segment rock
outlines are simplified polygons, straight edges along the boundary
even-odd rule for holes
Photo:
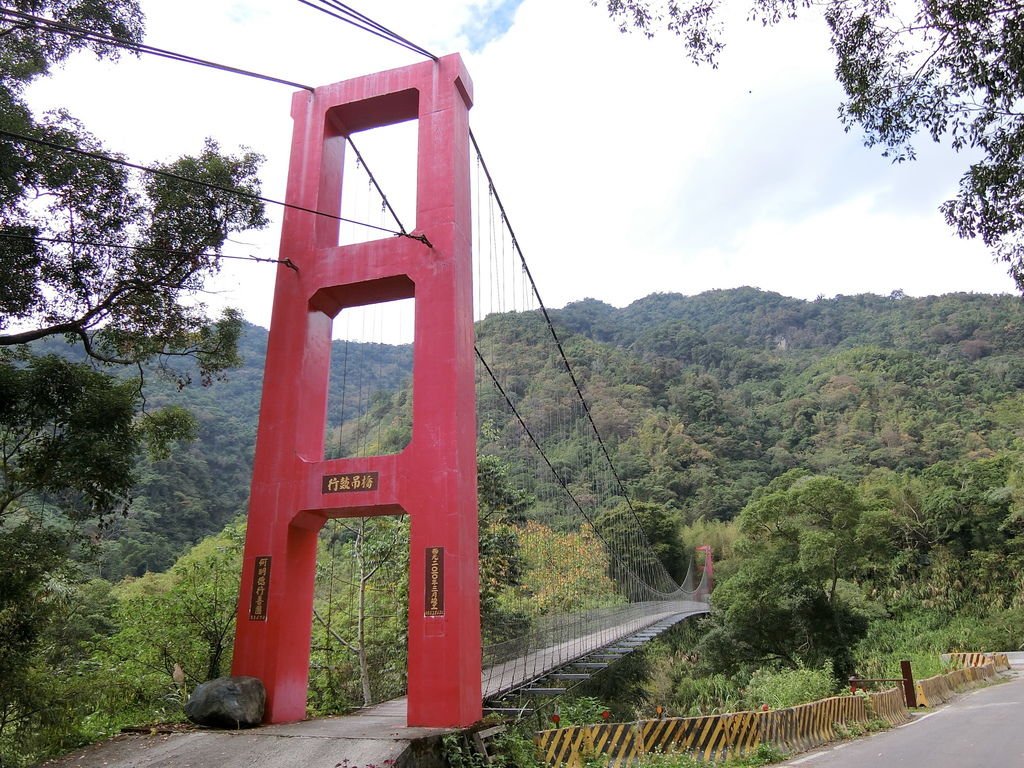
[[[185,707],[186,716],[194,723],[212,727],[237,729],[256,726],[262,721],[266,698],[265,688],[261,680],[255,677],[237,676],[219,678],[201,684],[195,689]]]

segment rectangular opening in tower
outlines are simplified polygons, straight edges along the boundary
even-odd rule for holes
[[[412,411],[412,372],[415,299],[409,298],[362,306],[345,308],[334,318],[325,441],[325,458],[364,457],[399,453],[411,439]]]
[[[321,530],[317,561],[311,647],[308,707],[319,715],[342,713],[355,708],[395,698],[406,693],[406,646],[408,607],[409,516],[358,517],[328,520]]]
[[[342,221],[339,228],[339,245],[347,245],[385,238],[394,232],[411,232],[416,227],[416,209],[418,120],[407,121],[352,133],[345,154],[341,203]]]

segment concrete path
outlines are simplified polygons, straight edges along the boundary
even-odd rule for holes
[[[240,731],[199,730],[167,734],[129,734],[77,751],[58,760],[44,763],[49,768],[361,768],[372,765],[378,768],[430,768],[439,764],[437,757],[439,740],[448,729],[406,728],[406,701],[398,699],[342,717],[325,718],[284,725],[275,725]]]

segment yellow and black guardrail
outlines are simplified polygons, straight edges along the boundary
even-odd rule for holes
[[[979,667],[991,663],[995,666],[996,671],[1004,671],[1010,669],[1010,663],[1006,653],[992,653],[960,652],[956,653],[942,654],[942,660],[957,667]]]
[[[895,726],[909,721],[904,690],[899,686],[884,691],[834,697],[798,706],[770,711],[755,711],[685,718],[664,718],[627,723],[607,723],[541,731],[536,735],[536,743],[544,761],[549,765],[579,768],[587,758],[606,755],[608,768],[622,768],[647,753],[688,752],[706,761],[750,754],[763,742],[789,752],[805,751],[836,739],[836,727],[868,722],[877,718]],[[916,687],[918,705],[930,707],[949,700],[954,693],[995,677],[998,671],[1011,668],[1006,654],[956,653],[943,655],[943,660],[961,667],[950,672],[918,681]]]
[[[537,733],[536,742],[545,762],[552,766],[564,765],[570,768],[579,768],[587,758],[605,754],[609,768],[621,768],[644,754],[686,751],[708,761],[750,754],[762,743],[769,743],[788,752],[803,751],[836,739],[835,727],[864,723],[877,716],[894,726],[909,719],[900,687],[883,692],[834,697],[794,707],[764,712],[745,712],[686,718],[667,718],[626,723],[612,723],[548,730]]]
[[[995,677],[997,672],[995,664],[991,661],[981,666],[969,666],[943,674],[920,680],[916,683],[917,697],[919,706],[931,707],[949,700],[954,693],[968,687],[972,687],[978,683]]]

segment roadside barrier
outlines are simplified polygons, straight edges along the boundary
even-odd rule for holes
[[[629,723],[607,723],[541,731],[536,735],[536,743],[547,765],[580,768],[585,759],[600,755],[606,755],[608,768],[624,768],[636,758],[649,753],[688,752],[707,762],[750,754],[763,742],[790,752],[805,751],[836,739],[836,727],[867,723],[876,717],[895,727],[910,720],[903,689],[895,687],[884,691],[850,696],[839,696],[789,708],[763,712],[745,712],[687,718],[667,718]],[[984,654],[965,653],[944,655],[944,659],[963,667],[916,682],[918,706],[932,707],[949,700],[956,692],[995,677],[998,670],[1010,668],[1006,654]]]
[[[875,716],[895,726],[909,719],[900,687],[864,695],[839,696],[789,708],[764,712],[745,712],[689,718],[668,718],[627,723],[581,726],[541,731],[535,738],[544,762],[552,766],[564,765],[570,768],[580,768],[586,759],[601,755],[606,756],[608,768],[623,768],[636,758],[649,753],[688,752],[707,762],[750,754],[762,743],[770,743],[781,749],[792,752],[807,750],[836,739],[836,727],[868,722]]]
[[[609,768],[618,768],[647,753],[686,751],[710,761],[733,755],[749,754],[760,742],[760,719],[765,713],[744,712],[691,718],[668,718],[630,723],[601,724],[543,731],[537,735],[536,741],[545,762],[553,766],[561,764],[576,768],[588,757],[602,754],[607,756]]]
[[[743,755],[755,749],[760,742],[759,712],[742,712],[691,718],[669,718],[635,723],[644,752],[670,752],[683,751],[690,752],[708,761],[723,758],[730,754]]]
[[[972,687],[979,682],[993,678],[996,674],[996,668],[994,663],[990,662],[981,666],[970,666],[955,670],[918,681],[916,686],[919,706],[931,707],[949,700],[956,692],[965,688]]]
[[[891,726],[895,726],[909,722],[910,716],[906,704],[904,689],[896,687],[884,691],[868,693],[869,706],[876,717],[886,722]]]
[[[1004,671],[1010,669],[1010,664],[1006,653],[983,653],[971,652],[969,653],[956,653],[942,654],[941,657],[943,661],[959,667],[979,667],[989,663],[994,664],[996,671]]]
[[[762,740],[788,751],[795,752],[810,749],[836,739],[834,725],[844,726],[854,723],[865,722],[869,719],[864,697],[858,696],[834,697],[789,708],[767,712],[762,715]]]

